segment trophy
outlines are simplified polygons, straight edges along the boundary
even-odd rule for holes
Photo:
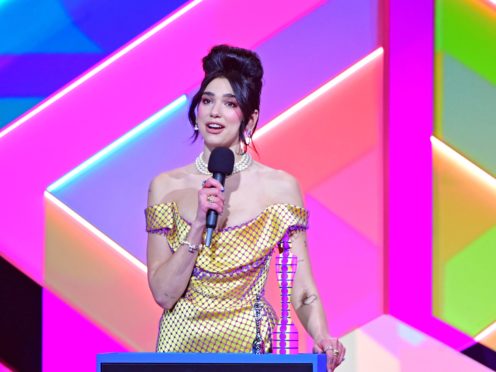
[[[298,332],[296,327],[291,318],[290,309],[290,301],[294,277],[297,267],[297,257],[290,252],[289,235],[287,232],[279,245],[282,250],[276,260],[276,272],[280,290],[281,290],[281,315],[277,324],[272,334],[272,353],[277,354],[298,354]]]
[[[262,307],[259,296],[257,296],[256,301],[254,305],[255,318],[256,326],[256,335],[252,345],[252,354],[265,354],[265,346],[264,341],[261,335],[261,321],[262,317],[261,310],[262,312]]]

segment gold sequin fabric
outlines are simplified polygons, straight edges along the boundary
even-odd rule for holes
[[[254,219],[246,223],[216,231],[210,248],[204,248],[198,255],[191,279],[185,292],[172,309],[163,313],[160,322],[157,351],[162,352],[250,352],[256,335],[254,304],[257,296],[261,298],[262,311],[261,334],[264,340],[266,351],[270,351],[271,333],[277,320],[273,309],[263,296],[271,258],[274,248],[287,234],[307,228],[308,212],[303,208],[288,204],[275,204],[266,208]],[[162,234],[166,237],[172,253],[179,249],[181,240],[185,239],[190,229],[190,223],[181,217],[175,202],[152,205],[145,210],[146,220],[146,228],[148,232]]]

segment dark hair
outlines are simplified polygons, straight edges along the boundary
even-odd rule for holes
[[[260,99],[262,86],[263,68],[260,59],[256,53],[246,49],[224,45],[217,45],[212,48],[207,56],[203,57],[203,68],[205,75],[200,87],[196,94],[193,97],[189,109],[188,117],[191,124],[194,127],[196,123],[196,109],[208,84],[215,79],[221,77],[226,78],[230,84],[243,115],[239,131],[239,139],[246,144],[244,133],[249,118],[255,110],[260,110]],[[193,136],[193,141],[197,140],[198,134],[196,130]],[[256,130],[257,123],[255,123],[252,133]]]

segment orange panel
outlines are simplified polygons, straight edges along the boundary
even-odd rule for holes
[[[495,351],[496,351],[496,331],[494,331],[479,342],[481,344]]]
[[[449,151],[443,151],[441,146],[433,146],[433,185],[434,199],[433,272],[433,302],[435,315],[441,316],[443,309],[444,285],[442,281],[447,263],[452,257],[459,253],[477,238],[494,226],[496,219],[496,188],[472,171],[472,166],[468,166],[451,155]]]
[[[269,131],[257,138],[256,144],[259,155],[254,154],[257,159],[270,166],[288,171],[300,180],[303,190],[308,190],[372,149],[378,144],[381,134],[378,129],[382,120],[382,91],[383,59],[381,55],[340,82]]]
[[[148,287],[146,275],[142,270],[135,266],[55,205],[49,200],[45,198],[46,233],[45,286],[57,294],[67,303],[75,308],[121,343],[136,351],[154,351],[158,325],[161,309],[154,301]]]

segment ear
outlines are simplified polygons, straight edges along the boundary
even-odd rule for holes
[[[247,124],[246,125],[245,130],[251,132],[249,133],[253,133],[253,130],[257,122],[258,122],[259,114],[258,110],[254,110],[250,117],[250,118]]]

